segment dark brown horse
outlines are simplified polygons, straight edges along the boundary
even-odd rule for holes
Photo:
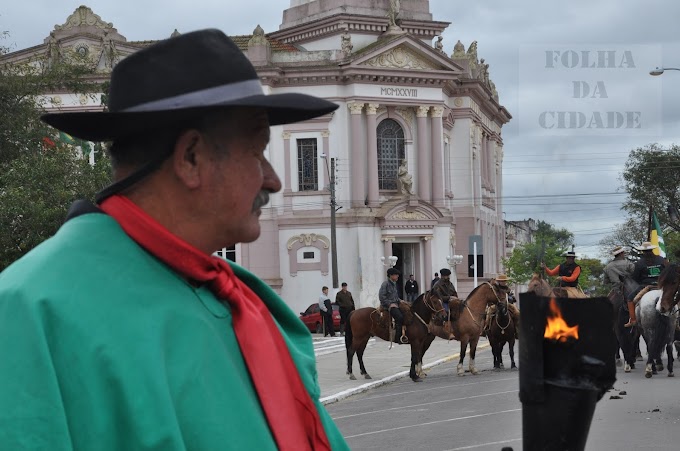
[[[365,368],[363,361],[363,354],[371,336],[378,337],[386,341],[390,341],[389,325],[391,321],[388,312],[383,312],[384,318],[382,318],[379,310],[370,307],[366,307],[351,312],[347,319],[348,326],[345,332],[345,341],[347,357],[347,373],[351,380],[355,380],[352,370],[353,357],[355,353],[359,362],[361,374],[367,379],[371,379]],[[416,366],[421,360],[424,341],[428,334],[433,317],[437,317],[441,322],[445,311],[442,303],[437,297],[426,295],[420,295],[413,303],[410,309],[413,317],[408,325],[405,317],[406,332],[411,348],[411,364],[409,376],[415,383],[421,380],[416,371]],[[398,335],[402,331],[396,331]]]
[[[509,354],[511,361],[511,369],[516,368],[514,357],[515,333],[515,324],[508,311],[508,300],[502,298],[497,305],[496,310],[491,320],[489,328],[487,332],[487,337],[491,346],[494,360],[494,369],[503,369],[502,352],[506,342],[509,346]]]
[[[450,304],[450,308],[459,308],[459,318],[449,327],[434,327],[434,333],[444,339],[454,338],[461,342],[460,358],[457,367],[457,375],[464,376],[463,364],[468,344],[470,345],[469,372],[474,375],[480,374],[475,366],[476,347],[483,329],[487,306],[498,304],[501,299],[505,299],[509,289],[506,285],[500,285],[492,278],[489,282],[484,282],[473,290],[464,302]],[[428,348],[435,336],[431,335],[426,344],[424,351]],[[452,338],[449,332],[454,333]]]

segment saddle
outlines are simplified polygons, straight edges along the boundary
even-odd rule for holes
[[[658,289],[659,288],[653,285],[648,285],[641,289],[641,290],[635,297],[633,300],[633,304],[638,304],[644,295],[650,291]]]
[[[377,310],[379,315],[378,326],[385,328],[389,328],[390,324],[393,320],[388,310],[381,305]],[[402,313],[404,319],[403,321],[403,325],[410,325],[413,321],[414,317],[411,311],[410,304],[404,301],[400,301],[399,308]]]

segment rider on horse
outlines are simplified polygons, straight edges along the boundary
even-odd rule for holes
[[[400,275],[400,271],[394,268],[389,268],[387,271],[388,280],[382,283],[378,294],[380,303],[383,308],[388,311],[395,321],[395,331],[394,342],[401,344],[408,344],[408,339],[405,333],[405,328],[403,325],[403,315],[399,307],[400,301],[397,290],[396,283]]]
[[[633,280],[640,284],[640,288],[631,293],[627,300],[630,317],[630,321],[624,327],[631,327],[637,323],[634,299],[643,289],[647,288],[646,292],[651,288],[656,288],[659,276],[667,264],[667,260],[659,255],[655,255],[653,250],[659,247],[649,242],[644,242],[636,249],[642,252],[642,257],[636,262],[632,276]]]
[[[621,246],[616,246],[610,254],[615,258],[604,267],[604,283],[610,286],[612,290],[620,291],[622,288],[622,284],[621,277],[632,277],[634,269],[634,264],[625,258],[626,256],[626,250]]]
[[[507,307],[508,313],[512,319],[515,326],[515,338],[518,338],[519,330],[519,309],[514,304],[510,302],[508,291],[509,289],[507,284],[510,279],[504,274],[499,274],[496,278],[491,280],[489,283],[494,286],[503,291],[502,295],[507,303]],[[489,329],[491,325],[491,321],[495,316],[498,308],[494,305],[487,308],[486,316],[483,330],[486,333]]]
[[[558,286],[563,287],[578,287],[578,280],[581,270],[580,266],[574,262],[576,255],[574,251],[569,251],[562,255],[567,261],[552,269],[546,267],[545,263],[541,262],[541,267],[545,269],[546,273],[550,276],[558,276]]]
[[[454,322],[458,319],[459,312],[459,308],[450,309],[449,303],[452,298],[457,298],[458,296],[456,289],[450,280],[451,272],[449,269],[444,268],[440,270],[441,277],[434,285],[430,291],[430,295],[434,296],[441,300],[446,311],[448,319],[452,322]]]

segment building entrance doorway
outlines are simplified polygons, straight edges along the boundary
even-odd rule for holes
[[[418,282],[420,288],[422,286],[419,278],[420,276],[420,266],[419,243],[392,243],[392,254],[398,258],[397,263],[395,267],[402,273],[397,283],[397,288],[400,299],[405,299],[404,286],[406,280],[408,280],[410,274],[414,274],[415,278]]]

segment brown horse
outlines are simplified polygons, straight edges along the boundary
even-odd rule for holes
[[[470,345],[469,372],[474,375],[480,374],[475,366],[476,347],[483,329],[487,306],[498,304],[501,298],[505,298],[509,290],[507,286],[499,284],[493,279],[483,283],[474,289],[464,301],[459,303],[459,317],[449,328],[441,327],[434,327],[434,333],[438,336],[445,339],[453,338],[461,342],[460,358],[457,367],[457,375],[464,376],[463,364],[468,344]],[[424,347],[425,352],[436,336],[432,334]],[[456,308],[456,306],[450,304],[450,308]],[[449,330],[453,333],[453,337],[449,334]]]
[[[494,369],[500,369],[504,368],[502,357],[502,350],[506,343],[509,345],[509,354],[511,361],[511,369],[516,369],[514,358],[515,330],[516,325],[508,312],[508,298],[497,303],[496,311],[492,319],[487,333],[487,337],[491,346],[494,360]]]
[[[345,341],[347,357],[347,373],[351,380],[357,380],[352,371],[353,357],[355,353],[359,362],[361,374],[367,379],[371,379],[365,368],[363,361],[363,355],[369,339],[373,336],[378,337],[386,341],[390,341],[389,325],[391,321],[389,313],[383,312],[386,318],[382,318],[380,313],[376,308],[366,307],[351,312],[347,319],[348,326],[345,332]],[[409,324],[405,317],[406,332],[411,348],[411,364],[409,376],[415,383],[421,380],[416,371],[416,365],[420,362],[423,351],[423,344],[428,334],[433,317],[443,320],[445,309],[440,299],[427,295],[419,295],[410,308],[413,317]],[[398,335],[402,331],[396,331]]]
[[[579,289],[568,287],[552,287],[549,282],[542,278],[540,274],[534,273],[528,284],[528,288],[527,292],[533,292],[539,296],[548,297],[552,296],[560,298],[582,298],[587,296]]]

